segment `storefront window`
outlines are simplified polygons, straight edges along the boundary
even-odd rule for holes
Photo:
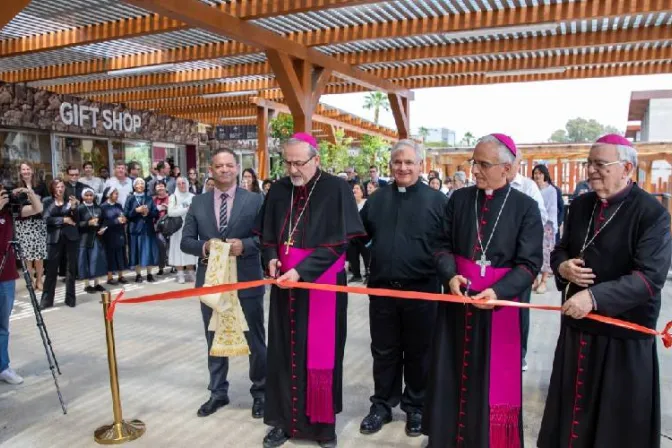
[[[151,146],[149,142],[133,141],[125,141],[123,142],[113,142],[113,158],[115,163],[120,160],[124,161],[126,163],[133,161],[138,162],[141,167],[141,176],[145,177],[149,175],[151,166]]]
[[[50,138],[49,134],[42,134],[18,131],[0,131],[0,181],[6,185],[14,185],[18,180],[18,169],[19,163],[23,160],[29,160],[35,167],[35,171],[37,176],[40,181],[49,181],[53,178],[52,171],[52,162]]]
[[[91,161],[94,165],[94,171],[98,172],[101,167],[108,165],[108,140],[96,140],[83,138],[67,137],[58,137],[57,146],[55,153],[55,157],[56,169],[58,174],[65,173],[68,166],[74,166],[81,169],[84,162]]]

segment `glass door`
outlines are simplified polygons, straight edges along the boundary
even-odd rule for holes
[[[99,140],[60,136],[55,140],[54,163],[55,171],[57,176],[62,176],[65,172],[68,166],[74,166],[81,170],[83,163],[89,161],[93,163],[94,167],[94,172],[99,172],[100,167],[107,167],[109,159],[109,150],[107,140]]]

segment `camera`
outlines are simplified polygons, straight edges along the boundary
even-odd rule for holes
[[[21,199],[16,195],[12,193],[12,189],[7,187],[5,184],[0,191],[0,197],[4,199],[8,199],[9,200],[8,204],[4,207],[9,207],[10,212],[14,215],[19,215],[21,208]]]

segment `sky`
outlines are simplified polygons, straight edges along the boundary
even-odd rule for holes
[[[410,111],[411,129],[414,134],[419,127],[434,128],[443,127],[455,130],[458,142],[467,131],[477,137],[494,132],[510,134],[517,143],[537,143],[546,142],[555,130],[563,128],[568,120],[577,117],[592,118],[605,125],[612,125],[622,131],[626,129],[630,96],[633,91],[672,89],[672,74],[558,81],[433,88],[415,90],[415,100],[411,102]],[[373,120],[373,112],[362,109],[365,93],[326,95],[320,101],[368,119]],[[392,114],[381,110],[380,125],[396,128]]]

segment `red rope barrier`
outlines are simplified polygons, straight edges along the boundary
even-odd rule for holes
[[[289,288],[370,295],[409,299],[426,300],[467,304],[474,303],[472,299],[455,295],[375,288],[318,284],[301,282],[297,283],[289,282],[283,282],[283,286]],[[112,320],[118,303],[125,303],[129,304],[197,297],[198,296],[253,288],[261,286],[278,284],[273,278],[255,281],[221,285],[167,292],[133,298],[124,298],[124,291],[120,292],[118,296],[113,300],[108,310],[107,319]],[[586,318],[607,324],[647,334],[661,337],[666,348],[672,347],[672,321],[667,323],[662,332],[622,320],[591,313]],[[512,307],[551,311],[561,311],[561,306],[544,305],[498,300],[495,305]],[[487,304],[489,300],[482,303]]]

